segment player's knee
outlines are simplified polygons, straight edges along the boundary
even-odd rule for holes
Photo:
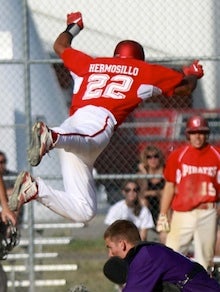
[[[95,216],[97,212],[97,210],[94,206],[92,209],[91,207],[89,211],[87,210],[86,214],[84,216],[84,222],[88,222],[92,220]]]
[[[97,212],[97,208],[95,207],[91,207],[85,206],[87,207],[83,206],[85,207],[80,210],[82,211],[77,214],[75,214],[73,213],[71,217],[73,221],[82,222],[80,223],[85,223],[91,221],[95,216]]]

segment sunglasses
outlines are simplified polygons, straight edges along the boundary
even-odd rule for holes
[[[6,160],[2,160],[1,162],[0,160],[0,164],[5,164],[6,162]]]
[[[132,191],[137,192],[139,191],[139,188],[135,188],[133,189],[129,188],[125,188],[124,191],[127,193]]]
[[[149,159],[155,158],[159,158],[159,155],[157,154],[153,155],[147,155],[146,158]]]

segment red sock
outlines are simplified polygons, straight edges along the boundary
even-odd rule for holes
[[[58,135],[56,132],[52,131],[51,131],[53,142],[54,143],[57,141]]]

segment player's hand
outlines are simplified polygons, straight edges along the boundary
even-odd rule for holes
[[[157,222],[156,228],[157,232],[169,232],[170,230],[170,225],[168,221],[167,215],[163,214],[159,214],[159,216]]]
[[[185,76],[189,75],[193,75],[197,77],[197,79],[199,79],[203,77],[204,75],[204,73],[202,65],[199,64],[199,60],[195,60],[191,65],[183,67],[183,69],[182,69]]]
[[[2,220],[5,224],[9,221],[11,221],[14,226],[16,225],[16,214],[13,212],[7,207],[8,208],[4,207],[6,208],[3,208],[0,214],[0,216]]]
[[[67,26],[72,25],[78,25],[81,31],[84,27],[82,16],[83,15],[79,12],[73,12],[69,14],[67,14]]]

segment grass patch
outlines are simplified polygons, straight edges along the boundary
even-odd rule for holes
[[[88,288],[89,292],[115,292],[114,284],[109,281],[103,274],[103,266],[108,257],[105,247],[103,238],[100,238],[94,239],[76,239],[72,241],[69,245],[63,246],[53,246],[47,247],[47,252],[58,252],[59,256],[56,261],[60,264],[77,264],[79,270],[71,272],[65,272],[53,273],[53,277],[61,278],[65,278],[67,282],[67,286],[64,288],[55,288],[54,286],[53,292],[66,292],[72,287],[76,285],[82,284]],[[45,290],[37,290],[41,292],[52,291],[52,290]]]
[[[90,239],[86,240],[79,239],[71,241],[69,247],[74,249],[76,251],[93,251],[93,252],[97,251],[101,252],[105,252],[105,244],[103,238],[99,238],[95,240],[92,240],[94,239],[88,240]]]

